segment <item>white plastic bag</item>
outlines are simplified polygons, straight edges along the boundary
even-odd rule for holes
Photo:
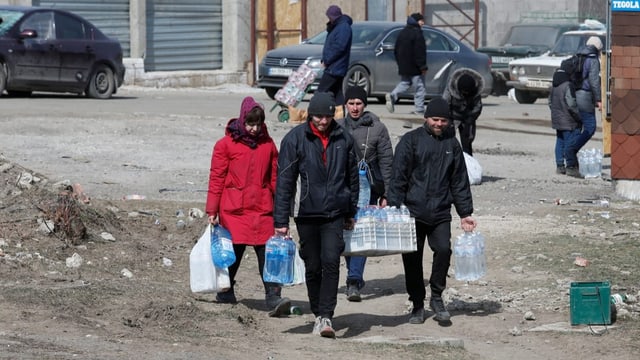
[[[294,276],[293,281],[291,285],[297,285],[305,283],[305,266],[304,262],[300,257],[298,249],[296,249],[296,251],[294,261]]]
[[[214,293],[226,290],[231,287],[228,269],[221,269],[214,266],[211,253],[211,242],[210,225],[207,226],[203,234],[191,250],[190,257],[190,283],[191,291],[195,293]]]
[[[471,185],[477,185],[482,183],[482,168],[478,161],[473,157],[465,152],[463,152],[466,166],[469,179]]]

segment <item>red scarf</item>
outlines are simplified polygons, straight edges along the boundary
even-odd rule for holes
[[[326,151],[329,141],[329,136],[328,132],[322,133],[317,129],[313,123],[309,122],[309,125],[312,131],[315,135],[319,137],[323,146],[322,159],[325,167],[327,163],[326,158]]]

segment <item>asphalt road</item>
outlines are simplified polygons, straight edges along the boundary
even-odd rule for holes
[[[244,96],[253,96],[266,107],[269,130],[277,144],[293,124],[277,122],[277,109],[270,111],[275,103],[261,90],[245,86],[231,85],[207,89],[155,89],[135,87],[123,87],[111,100],[96,100],[71,95],[37,94],[29,98],[0,98],[4,114],[0,119],[0,152],[4,157],[54,181],[66,180],[81,184],[88,195],[98,198],[121,199],[128,195],[142,195],[148,199],[167,200],[204,201],[212,148],[214,142],[223,135],[224,127],[228,120],[238,115],[240,102]],[[488,149],[499,147],[516,149],[527,141],[532,153],[540,152],[551,159],[554,133],[550,127],[549,113],[546,98],[529,105],[517,104],[506,97],[489,97],[484,100],[484,109],[478,123],[478,135],[473,147]],[[418,126],[423,120],[408,113],[413,109],[410,101],[397,106],[395,114],[389,114],[383,104],[371,103],[367,109],[379,115],[388,127],[394,143],[408,130],[402,126],[408,120]],[[306,108],[306,99],[297,107]],[[599,131],[593,141],[601,139]]]

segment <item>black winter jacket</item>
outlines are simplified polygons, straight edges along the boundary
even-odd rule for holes
[[[290,215],[296,218],[322,218],[329,219],[338,217],[353,218],[356,213],[359,188],[357,160],[354,150],[354,139],[341,126],[334,122],[330,131],[329,140],[326,151],[326,165],[322,161],[323,146],[319,137],[312,132],[310,120],[309,122],[297,126],[285,135],[281,143],[278,161],[278,173],[276,185],[274,209],[274,227],[288,227]]]
[[[483,77],[479,73],[472,69],[468,68],[461,68],[456,70],[452,73],[451,78],[443,94],[443,98],[450,104],[450,108],[453,120],[457,120],[469,124],[474,124],[481,113],[483,107],[481,95],[485,85]],[[475,81],[477,92],[468,98],[463,97],[458,88],[458,80],[465,74],[470,75]]]
[[[394,51],[395,57],[398,67],[398,73],[402,76],[413,76],[418,75],[427,70],[426,53],[427,49],[425,39],[420,26],[410,15],[407,20],[407,25],[400,32],[396,41]]]
[[[452,126],[441,136],[435,136],[426,125],[404,134],[395,148],[391,185],[387,195],[388,206],[399,206],[404,203],[409,209],[411,214],[416,220],[429,225],[434,225],[451,220],[451,204],[455,206],[457,214],[462,218],[473,215],[473,203],[469,180],[461,146],[455,137],[455,132]]]
[[[563,71],[558,69],[554,74],[553,79],[551,93],[550,91],[548,102],[551,113],[551,121],[553,129],[562,131],[573,130],[581,126],[576,99],[574,86],[570,79],[569,75]]]

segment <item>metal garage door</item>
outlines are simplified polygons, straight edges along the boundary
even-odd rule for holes
[[[101,0],[33,0],[33,5],[43,7],[58,8],[70,11],[87,19],[102,31],[106,35],[119,40],[123,49],[124,57],[130,57],[130,32],[129,9],[129,0],[111,0],[107,1]]]
[[[222,0],[148,0],[147,5],[147,50],[144,61],[146,71],[195,70],[210,70],[222,68]]]

